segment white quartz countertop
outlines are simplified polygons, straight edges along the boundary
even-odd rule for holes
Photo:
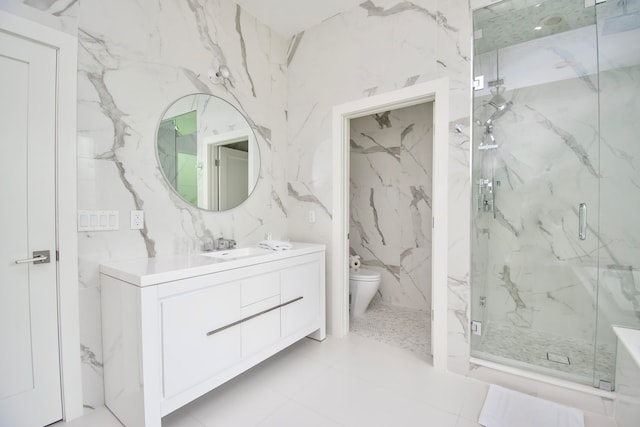
[[[324,251],[326,245],[318,244],[291,242],[293,248],[283,251],[266,251],[262,254],[239,258],[219,259],[199,254],[187,256],[174,255],[170,256],[162,256],[151,258],[135,258],[109,261],[100,265],[100,273],[104,274],[140,287],[149,286],[190,277],[225,271],[248,266]]]
[[[619,342],[625,346],[639,368],[640,366],[640,330],[617,326],[612,327],[618,338]]]

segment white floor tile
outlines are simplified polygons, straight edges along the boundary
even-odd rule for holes
[[[445,412],[415,399],[400,395],[393,391],[335,369],[300,390],[294,400],[322,414],[347,426],[388,426],[392,425],[403,426],[424,425],[426,419],[436,426],[455,426],[457,415]]]
[[[479,427],[477,420],[488,389],[488,384],[480,380],[437,371],[424,359],[410,352],[354,335],[339,339],[329,337],[323,343],[305,339],[213,391],[169,415],[163,419],[163,427],[315,427],[361,427],[392,426]],[[547,385],[538,387],[534,384],[530,390],[519,390],[533,394],[551,394],[561,403],[593,411],[585,413],[585,427],[615,427],[615,421],[609,416],[611,409],[602,399],[577,397],[566,391],[546,390]],[[102,407],[73,422],[56,424],[55,427],[120,427],[121,425],[106,408]],[[518,388],[526,387],[529,382],[513,381]]]
[[[265,419],[279,408],[289,399],[285,396],[262,385],[257,381],[253,381],[254,377],[251,371],[223,385],[179,410],[185,411],[206,427],[253,427]]]
[[[299,355],[295,347],[290,350],[288,349],[263,362],[259,365],[251,369],[247,374],[251,376],[251,381],[259,383],[263,387],[276,391],[288,397],[294,397],[299,390],[324,373],[329,367]]]
[[[53,425],[53,427],[122,427],[122,425],[105,406],[101,406],[81,417],[75,420],[68,422],[60,422]]]
[[[344,424],[338,423],[292,400],[290,400],[272,414],[264,421],[257,425],[257,427],[340,427]]]
[[[489,388],[489,384],[479,381],[473,381],[468,383],[464,391],[462,408],[460,412],[460,417],[472,421],[476,422],[479,418],[480,413],[484,403]]]
[[[469,420],[462,417],[459,417],[456,427],[482,427],[478,422]]]

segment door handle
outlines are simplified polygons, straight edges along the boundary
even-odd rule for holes
[[[579,204],[579,231],[578,236],[580,240],[585,240],[586,238],[587,226],[587,206],[584,202]]]
[[[19,264],[30,263],[37,264],[50,263],[50,250],[45,250],[43,251],[34,251],[32,258],[16,260],[14,264]]]

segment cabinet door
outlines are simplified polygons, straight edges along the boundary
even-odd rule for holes
[[[168,298],[161,302],[162,329],[163,339],[162,345],[163,369],[163,397],[168,398],[217,374],[240,360],[241,356],[241,331],[239,325],[215,332],[218,329],[237,321],[241,318],[240,295],[239,283],[234,282]]]
[[[296,266],[282,271],[281,282],[281,303],[285,305],[281,309],[281,336],[285,337],[314,322],[318,322],[320,315],[320,279],[321,275],[320,270],[321,266],[319,261],[313,261],[308,263]]]
[[[242,323],[241,331],[242,335],[242,357],[247,357],[266,349],[279,341],[280,337],[280,308],[272,308],[280,306],[280,295],[275,296],[242,308],[242,315],[243,319],[251,318]],[[256,317],[250,318],[252,316]]]

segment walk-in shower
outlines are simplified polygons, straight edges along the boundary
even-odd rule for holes
[[[615,339],[611,326],[617,324],[640,328],[640,197],[640,0],[611,0],[590,6],[583,0],[506,0],[474,11],[474,72],[472,170],[472,255],[471,354],[476,358],[610,390],[614,387]]]

